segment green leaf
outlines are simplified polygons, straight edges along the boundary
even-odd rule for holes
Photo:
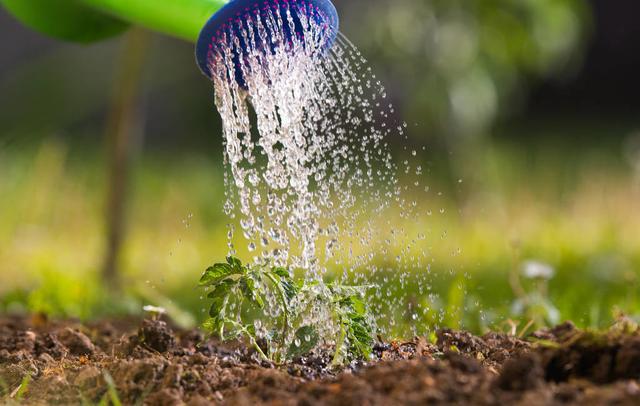
[[[297,296],[299,291],[298,286],[292,281],[288,280],[284,280],[280,283],[284,291],[286,297],[289,302],[290,302]]]
[[[351,308],[354,313],[358,315],[363,316],[366,314],[366,305],[363,300],[362,300],[358,297],[353,296],[349,299],[351,299]]]
[[[231,256],[227,257],[227,262],[235,272],[240,273],[245,273],[247,268],[243,267],[243,266],[241,261],[234,257]]]
[[[299,286],[294,282],[289,273],[288,270],[282,267],[273,267],[270,272],[279,278],[271,278],[275,281],[279,279],[280,283],[279,282],[280,287],[283,291],[288,302],[291,302],[295,296],[297,296],[299,292]]]
[[[317,331],[314,327],[310,326],[303,326],[296,331],[294,340],[289,347],[287,357],[291,359],[308,353],[316,346],[319,340],[319,336]],[[297,341],[300,345],[295,345]]]
[[[217,285],[215,289],[208,294],[207,297],[213,300],[210,308],[209,315],[212,317],[218,317],[222,314],[232,287],[237,283],[231,280],[224,280]]]
[[[223,263],[218,263],[207,269],[202,276],[198,285],[203,286],[214,285],[218,283],[223,279],[238,273],[230,265]]]
[[[365,343],[365,344],[373,341],[371,334],[371,328],[363,317],[358,317],[352,320],[351,327],[351,332],[354,337],[360,342]]]
[[[20,21],[31,28],[44,34],[61,39],[84,43],[88,43],[101,40],[121,33],[129,27],[127,23],[92,9],[76,0],[0,0],[1,4]]]
[[[226,319],[219,315],[218,316],[212,317],[208,319],[204,322],[202,326],[205,331],[208,331],[214,334],[217,334],[220,339],[224,341],[225,340],[224,329]]]
[[[365,317],[351,312],[348,319],[348,330],[347,335],[350,345],[349,351],[353,356],[366,359],[370,357],[374,340],[372,336],[372,328]]]
[[[256,329],[254,324],[248,324],[244,326],[245,329],[250,335],[255,337],[256,333]]]
[[[272,268],[271,272],[281,277],[282,278],[286,278],[290,279],[290,275],[287,269],[286,269],[282,267],[275,267],[273,268]]]
[[[211,317],[215,317],[220,316],[223,312],[225,305],[225,298],[227,297],[216,297],[212,302],[210,307],[209,314]]]
[[[226,279],[222,281],[217,285],[216,285],[215,289],[208,293],[207,298],[214,299],[227,296],[230,292],[231,288],[236,285],[236,281],[230,279]]]
[[[353,297],[349,296],[350,297],[341,298],[338,303],[341,308],[348,312],[353,311],[354,302]]]
[[[374,340],[373,337],[373,329],[367,318],[368,309],[365,302],[361,298],[362,294],[362,290],[367,288],[341,286],[331,286],[332,293],[337,297],[337,305],[341,314],[341,322],[345,329],[346,334],[345,341],[349,343],[348,352],[351,357],[367,359],[370,357]]]
[[[217,317],[212,317],[208,319],[202,324],[202,328],[207,331],[213,332],[217,332],[222,321],[222,319]]]
[[[256,282],[254,278],[255,275],[247,275],[249,276],[242,277],[239,281],[239,285],[242,292],[245,298],[257,306],[261,309],[264,307],[264,301],[260,294],[256,289]]]

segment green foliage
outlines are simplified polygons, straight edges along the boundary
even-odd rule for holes
[[[289,348],[287,356],[290,359],[309,353],[316,346],[319,341],[319,336],[317,331],[314,327],[307,325],[301,327],[296,331],[294,343]]]
[[[363,51],[376,67],[385,66],[393,80],[384,78],[382,82],[393,83],[402,100],[395,105],[404,113],[406,122],[420,122],[420,133],[448,137],[452,134],[465,136],[482,135],[500,115],[511,111],[514,102],[532,78],[552,76],[567,71],[580,62],[589,25],[590,13],[588,2],[583,0],[542,0],[530,1],[508,0],[467,0],[463,1],[437,0],[352,0],[345,3],[341,10],[341,16],[349,36]]]
[[[291,301],[297,292],[296,287],[287,271],[276,267],[268,269],[254,269],[244,265],[237,258],[228,257],[226,263],[218,263],[207,269],[202,276],[199,283],[201,287],[211,287],[207,297],[212,300],[209,312],[210,318],[204,324],[205,329],[215,333],[223,340],[242,336],[246,336],[261,356],[267,360],[280,361],[285,350],[289,324],[290,308]],[[273,331],[270,337],[279,337],[278,342],[270,345],[267,351],[272,357],[267,356],[258,343],[256,328],[255,320],[251,323],[245,322],[254,318],[248,317],[247,312],[262,310],[271,297],[276,298],[273,305],[277,306],[280,320],[275,323],[282,326],[276,335]]]
[[[334,363],[345,357],[354,357],[364,359],[368,359],[371,355],[373,341],[373,331],[371,323],[368,318],[366,305],[362,299],[364,292],[359,288],[331,285],[330,284],[329,288],[333,295],[333,303],[336,304],[335,311],[340,328],[340,335],[341,339],[337,342],[336,349],[334,356]]]
[[[102,13],[96,11],[76,1],[66,0],[0,0],[1,4],[18,19],[27,26],[44,34],[66,40],[84,43],[88,43],[101,40],[121,33],[128,27],[126,23]]]
[[[94,279],[83,280],[72,275],[53,271],[45,267],[41,272],[39,286],[28,293],[26,310],[56,316],[63,316],[74,315],[82,319],[87,319],[95,312],[100,303],[106,300],[107,293],[99,284],[98,280]]]
[[[216,334],[222,341],[242,337],[247,338],[260,356],[265,360],[279,363],[307,354],[328,339],[321,337],[321,332],[338,331],[334,363],[355,358],[369,359],[373,343],[373,327],[363,299],[364,288],[343,286],[334,284],[328,285],[319,282],[307,283],[294,281],[287,269],[280,267],[253,267],[244,265],[237,258],[228,257],[226,263],[217,263],[205,271],[200,280],[200,286],[210,289],[207,296],[211,301],[208,320],[202,325],[206,330]],[[311,313],[319,308],[324,309],[334,328],[321,328],[309,322]]]

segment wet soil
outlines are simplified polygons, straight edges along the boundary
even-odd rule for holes
[[[605,333],[591,333],[578,330],[569,322],[551,330],[539,331],[524,339],[495,332],[478,338],[466,332],[440,330],[434,344],[423,337],[408,341],[375,344],[375,361],[351,365],[339,371],[330,369],[330,356],[322,353],[299,359],[290,365],[276,366],[255,361],[254,355],[241,344],[223,345],[197,331],[180,331],[159,320],[125,320],[83,324],[71,321],[50,321],[41,316],[29,317],[0,317],[0,403],[47,404],[92,404],[116,400],[123,404],[182,405],[230,404],[317,405],[475,404],[490,405],[571,404],[592,405],[609,404],[640,405],[640,332],[624,323]]]

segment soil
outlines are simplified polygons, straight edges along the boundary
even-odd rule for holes
[[[484,405],[577,404],[584,405],[617,404],[640,405],[640,332],[624,323],[608,332],[599,334],[581,331],[568,322],[552,330],[539,331],[524,339],[496,333],[478,337],[466,332],[439,330],[434,344],[422,337],[406,342],[377,343],[375,349],[375,361],[350,365],[340,371],[330,369],[330,355],[321,353],[298,359],[290,365],[278,366],[257,362],[251,351],[241,344],[223,345],[197,331],[180,331],[160,320],[120,320],[86,324],[70,321],[50,321],[42,316],[27,317],[0,317],[0,403],[21,402],[25,404],[93,404],[103,400],[116,399],[125,404],[172,405],[246,404],[313,405],[480,404]]]

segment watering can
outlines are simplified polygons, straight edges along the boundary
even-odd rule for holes
[[[312,10],[314,18],[331,27],[333,32],[337,35],[338,19],[336,9],[329,0],[131,0],[0,0],[1,4],[22,23],[41,33],[60,39],[84,43],[90,43],[120,34],[132,24],[142,26],[148,29],[196,43],[196,59],[201,70],[209,77],[207,60],[211,42],[216,32],[227,29],[235,24],[236,29],[231,28],[231,34],[238,34],[236,26],[266,10],[280,10],[284,7],[293,10]]]

